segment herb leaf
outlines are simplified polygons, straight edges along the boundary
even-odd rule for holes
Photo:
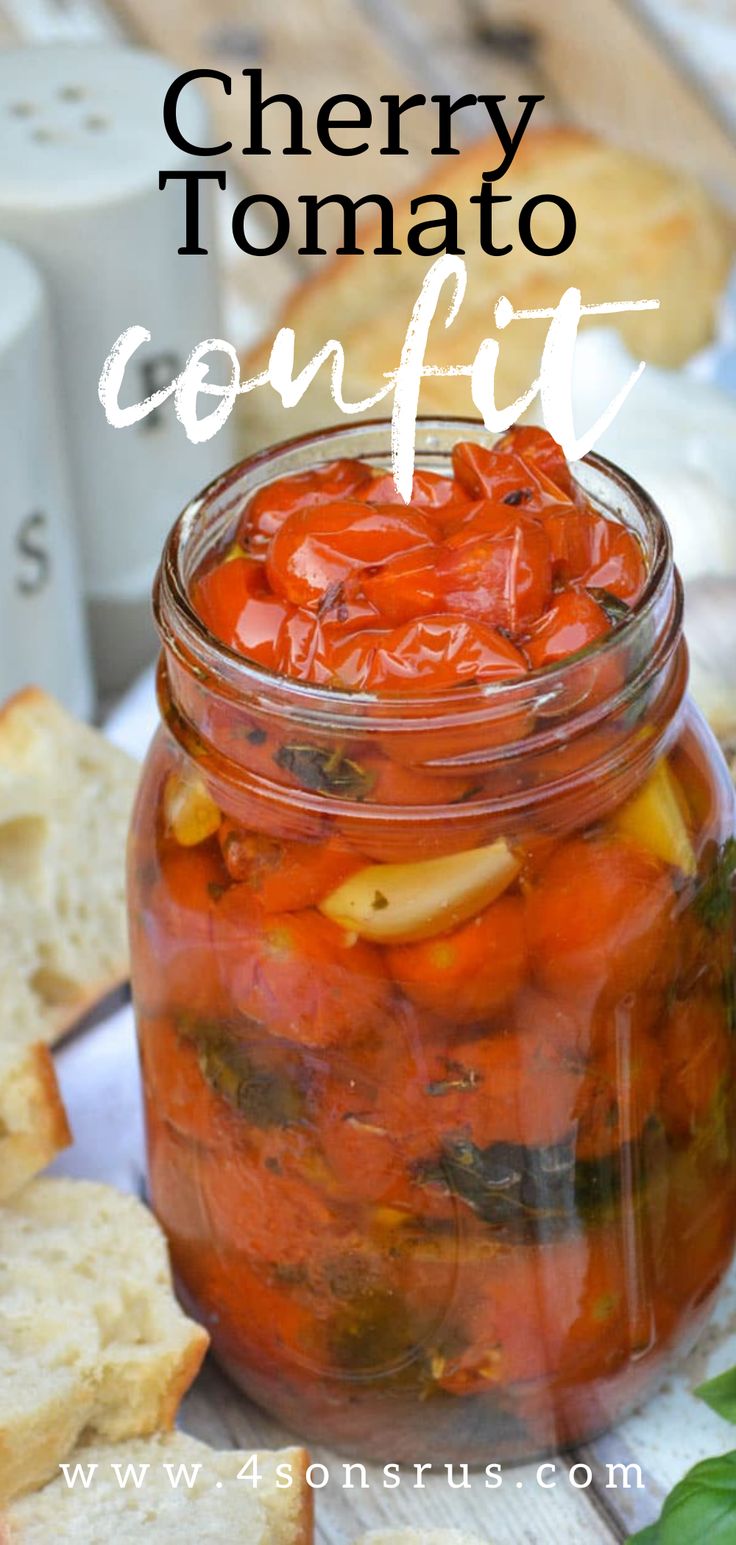
[[[732,1424],[736,1425],[736,1368],[730,1368],[723,1373],[701,1384],[694,1390],[694,1394],[703,1401],[721,1417]]]
[[[288,744],[280,747],[274,756],[278,766],[290,773],[301,786],[309,790],[327,795],[333,794],[343,798],[360,801],[366,798],[373,786],[373,775],[336,749],[332,750],[306,744]]]
[[[307,1100],[307,1074],[297,1055],[290,1049],[261,1044],[243,1039],[243,1027],[215,1022],[194,1021],[179,1023],[179,1033],[196,1048],[201,1073],[215,1093],[252,1125],[262,1129],[295,1125],[304,1119]],[[255,1033],[259,1027],[253,1022],[248,1022]]]
[[[725,931],[733,918],[736,905],[736,837],[729,837],[722,847],[708,876],[693,903],[693,909],[700,920],[713,932]]]
[[[626,601],[604,588],[596,587],[589,587],[588,592],[592,598],[596,601],[614,627],[628,620],[632,614],[632,608]]]
[[[674,1488],[665,1500],[659,1520],[655,1525],[630,1538],[629,1545],[691,1545],[700,1545],[707,1539],[709,1545],[732,1545],[736,1537],[736,1450],[697,1463]]]

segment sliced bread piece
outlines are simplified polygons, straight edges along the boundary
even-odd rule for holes
[[[44,1044],[26,1044],[23,1039],[12,1039],[6,1030],[4,1039],[0,1040],[0,1203],[20,1189],[71,1142],[71,1135],[50,1052]]]
[[[186,1318],[173,1296],[166,1244],[154,1218],[139,1201],[94,1182],[44,1178],[34,1181],[0,1210],[0,1504],[50,1479],[80,1440],[117,1441],[172,1427],[181,1397],[197,1373],[209,1341],[205,1331]]]
[[[43,1038],[53,1042],[96,1001],[124,982],[129,972],[124,891],[124,860],[126,836],[138,774],[137,764],[95,730],[75,720],[50,695],[31,687],[8,701],[0,711],[0,1037],[9,1019],[4,1002],[21,981],[32,995]]]
[[[90,1481],[86,1488],[80,1479],[71,1488],[62,1475],[41,1490],[14,1503],[0,1522],[0,1545],[103,1545],[137,1545],[143,1529],[152,1545],[273,1545],[310,1545],[313,1538],[312,1495],[304,1479],[307,1457],[302,1449],[252,1454],[242,1451],[218,1452],[184,1434],[174,1433],[117,1445],[94,1445],[76,1450],[70,1462]],[[258,1485],[250,1483],[256,1460]],[[252,1465],[241,1479],[237,1477],[250,1460]]]

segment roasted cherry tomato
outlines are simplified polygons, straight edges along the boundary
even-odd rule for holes
[[[541,987],[568,997],[581,992],[593,1002],[600,997],[622,997],[652,981],[661,968],[672,926],[675,896],[667,866],[636,845],[622,838],[593,837],[572,839],[555,850],[527,898],[527,926],[532,968]]]
[[[248,503],[239,527],[239,538],[244,546],[260,539],[266,540],[273,536],[285,519],[298,509],[353,497],[367,484],[374,481],[373,468],[359,461],[342,459],[308,471],[294,474],[271,483],[256,493]]]
[[[221,968],[227,980],[230,997],[238,1012],[256,1021],[272,1033],[307,1046],[316,1047],[354,1041],[370,1033],[371,1027],[389,1012],[390,987],[380,951],[349,935],[315,911],[257,914],[253,892],[246,883],[231,886],[219,904],[216,928]]]
[[[469,922],[450,933],[419,943],[396,946],[386,951],[389,968],[396,982],[414,1003],[460,1025],[483,1021],[496,1013],[510,1001],[521,986],[526,960],[526,942],[523,904],[518,898],[511,896],[501,898]]]
[[[409,505],[425,513],[436,512],[443,518],[463,506],[467,501],[465,490],[448,477],[420,469],[414,474]],[[361,485],[360,497],[375,504],[397,504],[404,508],[391,473],[382,473],[373,482]]]
[[[487,499],[539,516],[544,511],[562,507],[567,508],[571,502],[570,497],[557,482],[551,480],[545,473],[543,468],[525,459],[512,448],[487,448],[471,443],[460,443],[453,450],[453,467],[456,479],[470,500]]]
[[[266,912],[297,911],[314,905],[363,865],[361,857],[331,842],[278,841],[261,833],[244,830],[227,818],[222,822],[218,835],[225,863],[230,877],[249,886]]]
[[[150,905],[137,920],[138,944],[136,951],[136,992],[143,1007],[154,1012],[166,1002],[178,1012],[213,1014],[227,1009],[214,942],[214,921],[217,903],[228,882],[227,871],[221,859],[216,839],[194,847],[180,847],[173,842],[166,842],[161,855],[161,870],[150,896]]]
[[[414,620],[391,630],[363,630],[333,646],[330,657],[333,670],[333,684],[345,690],[411,692],[443,691],[465,682],[478,683],[524,677],[527,669],[524,657],[508,639],[494,629],[461,616],[437,615]]]
[[[583,1063],[566,1055],[554,1041],[535,1034],[499,1032],[457,1044],[432,1067],[431,1093],[437,1107],[437,1119],[447,1141],[463,1136],[481,1149],[499,1143],[531,1147],[555,1146],[571,1138],[575,1130],[575,1112],[584,1080]]]
[[[381,622],[396,625],[442,610],[443,600],[437,565],[438,548],[420,548],[410,553],[404,553],[382,565],[371,566],[360,573],[355,582],[360,591],[375,610]]]
[[[521,458],[571,498],[576,492],[573,475],[561,447],[546,430],[534,425],[515,425],[495,443],[494,450],[498,456],[510,452]]]
[[[680,1137],[689,1137],[713,1116],[717,1095],[731,1083],[733,1075],[733,1057],[723,998],[699,994],[674,1003],[665,1022],[663,1033],[664,1065],[661,1106],[666,1125]]]
[[[602,607],[583,590],[571,588],[555,594],[547,611],[531,626],[523,644],[524,652],[533,668],[537,669],[558,662],[578,652],[611,631],[611,624]]]
[[[266,565],[269,582],[276,593],[299,606],[317,606],[326,594],[355,571],[400,553],[431,544],[434,538],[433,529],[423,516],[397,507],[367,505],[349,501],[338,501],[329,505],[297,511],[286,520],[270,543]]]
[[[264,563],[237,551],[234,556],[220,560],[217,565],[198,577],[193,587],[192,599],[195,608],[212,633],[232,647],[237,647],[238,625],[246,602],[252,597],[263,596],[268,592]]]
[[[545,531],[537,520],[487,500],[476,507],[473,514],[447,540],[438,560],[438,576],[445,609],[484,619],[486,623],[517,635],[524,631],[542,615],[551,600],[552,571],[549,547]]]
[[[642,591],[647,576],[643,553],[634,534],[620,523],[587,509],[571,508],[549,512],[544,523],[551,551],[555,576],[565,582],[579,581],[582,586],[605,591],[630,605],[635,603]]]

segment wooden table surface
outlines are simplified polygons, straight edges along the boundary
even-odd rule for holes
[[[660,111],[647,117],[647,144],[653,153],[688,164],[722,192],[736,189],[734,143],[647,30],[632,9],[613,0],[553,0],[383,0],[298,0],[297,5],[266,7],[258,0],[0,0],[0,43],[54,38],[135,40],[160,49],[180,64],[212,64],[238,72],[245,64],[262,63],[279,89],[294,89],[308,108],[339,88],[361,92],[373,101],[392,90],[546,92],[545,113],[576,117],[641,149],[642,124],[620,112],[620,77],[626,72],[633,101],[656,89]],[[655,1518],[665,1492],[695,1460],[729,1448],[729,1429],[691,1395],[694,1384],[736,1361],[736,1277],[733,1273],[707,1334],[692,1355],[680,1363],[659,1395],[611,1434],[559,1461],[555,1489],[543,1490],[535,1482],[534,1466],[507,1471],[503,1488],[489,1492],[477,1475],[470,1491],[451,1491],[441,1474],[427,1479],[426,1491],[415,1490],[406,1469],[400,1490],[383,1491],[378,1468],[367,1466],[369,1489],[345,1491],[340,1484],[342,1459],[314,1448],[312,1455],[329,1466],[330,1484],[316,1496],[320,1545],[348,1545],[363,1528],[392,1523],[464,1528],[497,1545],[607,1545]],[[97,1176],[138,1192],[144,1181],[132,1015],[128,1007],[67,1045],[59,1055],[60,1075],[77,1141],[57,1167],[67,1173]],[[213,1366],[207,1366],[183,1406],[182,1425],[217,1446],[279,1445],[292,1437],[249,1404]],[[233,294],[248,292],[247,327],[258,317],[265,327],[296,274],[293,259],[277,258],[231,275]],[[122,714],[120,733],[134,751],[144,751],[154,704],[148,691],[137,714]],[[382,162],[380,186],[390,192],[404,181],[415,180],[422,146],[403,161]],[[606,1466],[636,1461],[642,1469],[642,1489],[611,1489]],[[310,163],[310,187],[334,186],[334,163]],[[577,1490],[569,1481],[569,1469],[577,1463],[590,1465],[592,1484]],[[355,178],[371,183],[371,160],[365,157]],[[668,8],[654,0],[641,0],[661,21]],[[270,173],[249,165],[251,187]]]

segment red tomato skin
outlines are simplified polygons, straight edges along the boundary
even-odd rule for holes
[[[315,607],[331,587],[340,584],[355,571],[414,548],[431,545],[435,536],[431,524],[421,515],[392,507],[361,504],[356,501],[338,501],[330,505],[298,511],[288,517],[270,543],[266,565],[268,579],[273,591],[294,604]]]
[[[545,429],[532,425],[515,425],[503,435],[494,448],[497,454],[512,452],[529,464],[569,497],[574,497],[576,489],[572,472],[560,445]]]
[[[297,509],[323,504],[355,496],[362,487],[374,479],[373,469],[365,463],[343,458],[306,472],[301,472],[278,480],[257,491],[248,503],[240,522],[238,538],[245,545],[253,541],[264,541],[271,538],[286,518]]]
[[[523,509],[528,513],[540,515],[544,510],[571,503],[570,494],[547,475],[542,467],[527,460],[512,447],[506,448],[501,441],[493,450],[471,443],[459,443],[453,451],[453,466],[456,479],[470,500],[489,499],[499,503],[508,502],[510,506]]]
[[[320,1047],[358,1041],[369,1033],[389,1010],[390,987],[381,953],[362,940],[355,941],[316,911],[263,914],[249,885],[232,885],[219,904],[216,922],[216,941],[222,973],[235,1009],[263,1026],[268,1032],[305,1046]]]
[[[220,562],[197,578],[192,589],[192,601],[196,610],[211,632],[230,647],[234,647],[239,620],[247,599],[267,594],[267,583],[264,564],[247,556],[241,556]]]
[[[401,555],[378,567],[363,571],[356,579],[362,593],[375,610],[380,621],[395,626],[441,610],[442,598],[437,563],[440,548],[435,547]]]
[[[413,507],[425,514],[436,513],[441,520],[468,501],[464,490],[453,478],[421,469],[414,473],[411,498],[408,507]],[[397,491],[392,473],[381,473],[373,482],[365,483],[361,488],[360,497],[371,503],[404,506]]]
[[[446,690],[461,683],[519,679],[526,674],[526,662],[520,651],[498,631],[468,618],[446,614],[420,618],[389,630],[362,630],[333,648],[331,655],[335,684],[347,690],[375,691],[408,689],[411,693]]]
[[[487,501],[478,507],[474,515],[449,537],[438,563],[438,574],[446,609],[463,613],[517,635],[536,622],[548,606],[552,591],[552,569],[550,551],[545,531],[536,519]]]
[[[469,921],[450,933],[417,943],[393,946],[386,951],[389,970],[404,993],[418,1006],[459,1025],[478,1023],[493,1015],[510,1002],[521,987],[527,958],[524,909],[518,897],[505,895]]]
[[[593,1002],[612,1001],[655,981],[671,935],[674,895],[671,880],[663,864],[636,845],[618,837],[573,838],[555,850],[527,897],[527,927],[532,968],[537,984],[547,991],[573,997],[579,994]]]
[[[611,632],[611,625],[602,607],[583,590],[571,588],[562,591],[553,597],[551,605],[532,627],[523,643],[524,651],[532,668],[538,669],[571,656]]]
[[[591,510],[575,509],[551,511],[543,522],[550,546],[555,577],[564,582],[578,582],[585,587],[606,590],[633,606],[642,591],[646,578],[646,567],[643,554],[636,538],[626,527]]]

